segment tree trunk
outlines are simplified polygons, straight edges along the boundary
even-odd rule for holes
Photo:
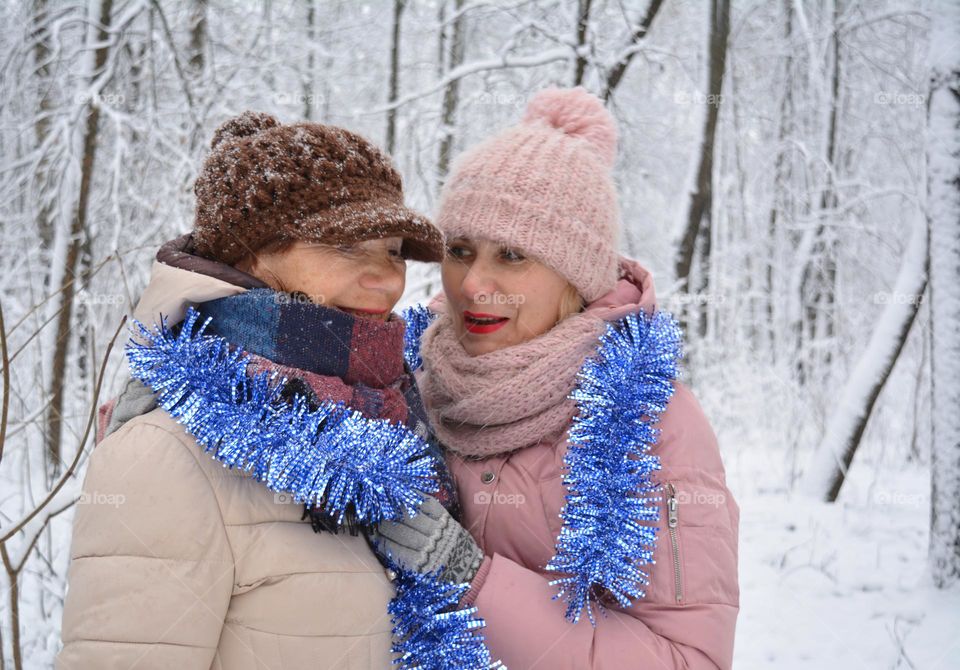
[[[836,240],[822,221],[838,208],[838,200],[835,188],[836,174],[839,169],[837,154],[838,143],[842,53],[840,49],[839,20],[842,11],[840,0],[836,0],[834,7],[831,39],[832,67],[828,124],[824,161],[827,169],[826,180],[819,205],[819,221],[812,232],[812,239],[809,244],[810,254],[804,260],[799,299],[804,308],[798,313],[801,321],[794,324],[797,348],[796,353],[798,378],[802,384],[811,377],[813,366],[825,369],[829,366],[832,358],[828,349],[814,353],[806,351],[805,344],[810,340],[830,342],[835,334]]]
[[[77,277],[77,266],[87,227],[88,208],[97,146],[99,107],[96,100],[91,99],[84,132],[80,185],[77,208],[71,225],[64,270],[61,280],[59,295],[61,307],[57,318],[56,337],[52,359],[50,385],[50,404],[47,416],[47,431],[49,472],[55,476],[60,470],[62,446],[62,422],[66,376],[66,362],[71,340],[70,334]],[[103,72],[109,51],[110,25],[112,9],[112,0],[101,0],[96,42],[100,45],[95,51],[91,83]]]
[[[628,48],[623,56],[613,66],[606,75],[606,80],[603,84],[602,98],[606,103],[610,100],[621,81],[637,51],[635,48]],[[663,3],[663,0],[651,0],[646,12],[638,23],[631,36],[629,47],[633,47],[643,40],[649,30]],[[723,4],[727,5],[727,0],[722,0]]]
[[[37,146],[43,146],[47,138],[50,124],[48,115],[53,107],[48,92],[52,86],[50,66],[48,60],[51,55],[49,30],[47,24],[47,0],[34,0],[34,29],[35,36],[34,57],[39,94],[38,111],[34,125],[34,132]],[[47,201],[48,193],[56,190],[47,186],[48,170],[48,161],[44,156],[40,161],[37,169],[35,181],[37,186],[38,206],[36,222],[41,248],[45,251],[49,251],[53,242],[52,202]],[[46,273],[44,279],[44,286],[49,289],[50,274]]]
[[[202,74],[204,67],[204,53],[206,41],[208,0],[193,0],[190,19],[190,52],[188,62],[190,68],[194,75]]]
[[[8,596],[8,604],[10,608],[11,628],[11,641],[13,654],[14,670],[21,670],[23,666],[20,615],[19,571],[14,568],[5,544],[0,544],[0,555],[10,587]],[[4,649],[0,646],[0,658]]]
[[[778,301],[775,295],[777,284],[775,272],[778,265],[774,257],[774,251],[777,247],[780,224],[780,220],[784,213],[792,211],[789,183],[792,170],[785,145],[787,137],[791,136],[794,129],[793,78],[793,59],[791,51],[786,56],[783,77],[783,96],[780,107],[777,141],[778,151],[773,175],[772,198],[767,224],[766,252],[763,296],[764,294],[765,319],[767,325],[765,343],[769,350],[769,362],[773,364],[777,361],[780,345],[777,335],[778,321],[775,307]],[[793,28],[793,10],[791,0],[784,0],[785,28],[784,43],[791,43]]]
[[[394,0],[393,26],[390,59],[389,86],[389,102],[395,102],[399,92],[399,70],[401,39],[401,22],[406,0]],[[391,107],[387,113],[386,144],[386,152],[392,155],[395,149],[396,123],[397,111],[396,107]]]
[[[708,88],[696,181],[690,198],[685,228],[680,240],[675,263],[675,278],[687,292],[695,291],[699,285],[705,285],[709,271],[709,250],[714,148],[726,60],[726,53],[730,24],[730,11],[729,0],[712,0],[710,14]],[[701,277],[698,286],[691,286],[691,276],[698,247],[704,252],[698,260]],[[703,331],[702,309],[697,319],[698,331]]]
[[[577,57],[575,63],[575,68],[573,80],[573,85],[578,86],[582,84],[584,78],[588,60],[582,52],[587,43],[588,31],[592,0],[579,0],[578,5],[576,33]]]
[[[312,121],[314,113],[313,104],[315,81],[315,73],[316,19],[317,8],[314,0],[306,0],[307,8],[307,15],[306,19],[307,25],[306,33],[307,37],[307,49],[305,71],[303,77],[303,89],[304,101],[303,116],[305,121]]]
[[[955,3],[946,3],[933,18],[930,54],[932,68],[928,141],[928,205],[931,246],[930,268],[931,346],[931,523],[929,559],[934,583],[942,589],[960,583],[960,410],[960,270],[960,51],[956,42],[960,29],[960,7]]]
[[[449,170],[450,158],[454,140],[454,126],[456,119],[456,113],[459,102],[459,77],[450,82],[445,89],[442,110],[442,128],[443,138],[441,142],[438,161],[438,186],[442,186]],[[461,10],[465,0],[454,0],[454,10],[457,14],[454,20],[447,58],[447,71],[453,70],[463,63],[465,49],[464,30],[464,18]]]

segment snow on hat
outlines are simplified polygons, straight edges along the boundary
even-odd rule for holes
[[[271,115],[247,111],[216,129],[209,154],[195,183],[196,209],[193,239],[197,254],[232,265],[270,243],[292,241],[311,241],[337,245],[387,237],[403,237],[402,255],[416,260],[439,261],[443,255],[443,236],[426,218],[404,206],[401,177],[385,154],[361,137],[342,128],[314,123],[281,124]]]

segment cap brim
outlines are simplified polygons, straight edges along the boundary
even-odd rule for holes
[[[428,262],[441,262],[445,252],[443,235],[426,217],[403,205],[392,201],[367,201],[355,203],[348,203],[327,209],[313,215],[298,225],[296,238],[332,244],[342,244],[366,240],[393,237],[403,237],[402,255],[407,259]]]

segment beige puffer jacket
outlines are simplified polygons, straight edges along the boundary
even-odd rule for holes
[[[391,666],[391,623],[386,609],[394,588],[361,535],[315,533],[308,521],[301,521],[302,507],[278,496],[247,475],[221,466],[160,408],[126,422],[93,449],[75,518],[62,631],[64,648],[57,658],[57,669],[96,670],[146,668],[248,670],[318,668],[345,670],[385,669]],[[241,292],[242,288],[221,279],[156,262],[150,283],[133,315],[143,323],[155,322],[162,311],[171,325],[183,319],[187,305]]]

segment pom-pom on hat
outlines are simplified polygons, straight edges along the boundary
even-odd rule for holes
[[[540,260],[566,278],[588,303],[612,290],[618,277],[619,206],[611,172],[616,158],[617,130],[613,117],[598,98],[581,87],[569,89],[548,88],[539,92],[529,101],[522,121],[464,152],[453,164],[450,176],[443,189],[436,223],[449,240],[459,237],[482,238],[504,243]]]
[[[194,250],[201,256],[232,265],[269,244],[297,241],[309,241],[337,245],[388,237],[403,237],[402,254],[407,258],[426,261],[441,261],[444,247],[441,233],[424,217],[403,205],[402,179],[387,156],[363,138],[342,128],[314,123],[282,124],[270,115],[248,111],[222,124],[214,133],[209,154],[194,185],[196,211],[193,235]]]

